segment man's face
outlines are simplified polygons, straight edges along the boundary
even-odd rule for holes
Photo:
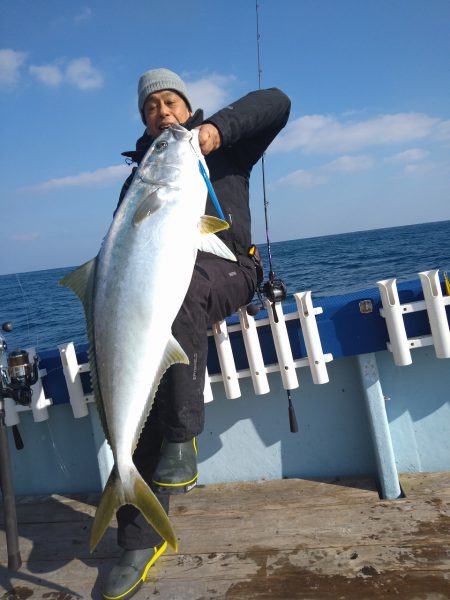
[[[164,90],[150,95],[146,101],[143,109],[145,120],[149,134],[154,138],[158,137],[162,131],[171,125],[185,123],[192,114],[183,98],[175,92],[170,90]]]

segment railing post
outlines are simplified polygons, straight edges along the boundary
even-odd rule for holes
[[[395,499],[401,497],[401,492],[390,431],[386,412],[384,396],[381,389],[377,364],[375,354],[371,353],[357,356],[359,369],[362,381],[375,453],[381,490],[381,494],[384,499]]]

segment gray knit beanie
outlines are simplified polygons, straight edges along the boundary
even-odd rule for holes
[[[182,96],[187,103],[189,110],[192,110],[187,88],[184,82],[176,73],[164,68],[161,68],[147,71],[140,77],[138,85],[138,106],[142,119],[145,125],[145,120],[143,110],[146,99],[152,93],[168,89],[173,90]]]

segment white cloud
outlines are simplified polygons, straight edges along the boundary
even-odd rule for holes
[[[28,242],[34,241],[39,238],[40,238],[40,234],[36,232],[31,232],[33,233],[27,233],[19,234],[21,233],[12,234],[8,236],[11,241]]]
[[[374,165],[374,161],[371,157],[362,155],[360,156],[347,156],[342,156],[331,162],[325,165],[323,168],[335,171],[351,172],[365,170],[370,169]]]
[[[45,65],[39,66],[31,65],[28,71],[40,81],[46,85],[50,87],[56,87],[62,83],[64,76],[61,68],[57,65]]]
[[[88,7],[85,7],[85,8],[75,15],[74,20],[77,24],[90,20],[92,17],[92,9]]]
[[[409,164],[405,165],[403,172],[407,175],[420,175],[429,173],[439,167],[439,165],[429,162],[431,163]]]
[[[345,155],[321,166],[314,170],[310,171],[299,169],[277,180],[275,185],[303,188],[309,188],[319,186],[328,183],[333,173],[339,172],[348,173],[370,169],[374,166],[375,162],[371,157],[363,155],[357,156],[353,156]]]
[[[76,175],[53,179],[31,186],[25,188],[21,188],[21,191],[32,192],[45,192],[63,188],[86,186],[106,185],[123,180],[128,176],[131,170],[130,166],[124,164],[97,169],[91,172],[83,172]]]
[[[69,61],[65,66],[62,62],[38,66],[32,65],[29,68],[30,73],[41,82],[51,87],[56,87],[63,83],[68,83],[76,87],[81,90],[88,90],[98,88],[103,86],[103,76],[99,70],[94,67],[88,57],[80,58]]]
[[[436,140],[443,141],[449,141],[450,139],[450,120],[445,120],[447,121],[441,121],[436,129],[435,138]]]
[[[73,60],[67,65],[65,74],[67,80],[75,86],[82,90],[92,89],[102,87],[103,83],[103,75],[94,67],[93,67],[89,58],[85,57]]]
[[[416,162],[422,160],[428,156],[429,152],[418,148],[412,148],[396,154],[386,158],[386,161],[391,162]]]
[[[320,185],[327,183],[328,179],[324,175],[317,173],[300,169],[293,172],[286,176],[279,179],[276,183],[277,185],[304,188],[314,187]]]
[[[190,82],[186,82],[191,99],[192,107],[194,111],[198,108],[202,108],[205,112],[205,116],[208,116],[225,105],[230,99],[229,89],[231,82],[236,78],[233,76],[228,76],[213,74],[213,75]]]
[[[20,76],[19,70],[26,58],[27,54],[28,53],[15,51],[11,49],[0,49],[0,87],[13,87],[18,83]]]
[[[400,113],[383,115],[362,121],[340,121],[334,117],[321,115],[307,115],[294,120],[276,139],[271,147],[272,151],[281,152],[287,152],[298,148],[307,153],[325,153],[353,151],[366,147],[382,145],[405,143],[438,135],[441,131],[446,122],[440,120],[421,113]]]

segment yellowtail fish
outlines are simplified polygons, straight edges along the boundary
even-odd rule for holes
[[[236,260],[233,254],[214,233],[228,227],[226,222],[215,217],[204,215],[207,191],[199,166],[199,159],[207,170],[199,147],[197,130],[189,131],[176,124],[162,133],[154,142],[139,166],[123,201],[117,211],[97,257],[66,276],[60,283],[69,287],[78,295],[84,305],[90,348],[91,379],[103,427],[114,457],[114,465],[98,506],[91,531],[90,550],[94,549],[102,537],[117,509],[125,503],[137,506],[152,527],[176,550],[177,538],[166,513],[149,487],[137,470],[132,459],[141,431],[150,412],[159,383],[166,370],[175,363],[189,363],[188,357],[172,334],[171,327],[184,299],[191,279],[198,249],[208,251],[230,260]]]

